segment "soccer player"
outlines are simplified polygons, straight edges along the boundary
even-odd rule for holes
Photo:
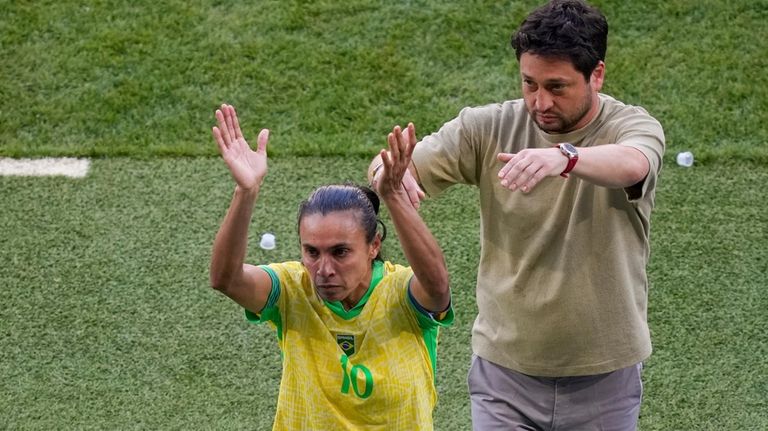
[[[410,268],[380,260],[379,252],[386,231],[379,232],[379,197],[369,189],[347,184],[318,187],[300,206],[297,220],[302,260],[255,266],[244,263],[250,220],[267,168],[268,129],[260,131],[256,152],[251,149],[242,134],[234,107],[224,104],[216,113],[218,127],[213,127],[213,135],[236,184],[234,196],[214,242],[210,269],[211,285],[243,307],[248,321],[273,323],[282,353],[282,376],[273,430],[357,430],[361,429],[432,430],[432,414],[437,398],[435,384],[437,338],[439,327],[451,324],[453,319],[447,269],[439,245],[410,202],[402,184],[416,140],[412,123],[404,131],[397,127],[388,135],[389,152],[383,150],[376,190],[387,206]]]

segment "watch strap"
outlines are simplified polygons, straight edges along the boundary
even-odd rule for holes
[[[578,157],[573,157],[575,158],[569,158],[567,164],[565,168],[559,175],[565,178],[568,178],[568,174],[575,166],[578,159]]]
[[[578,153],[572,153],[563,148],[565,144],[561,143],[556,145],[563,155],[567,157],[568,161],[566,166],[560,174],[563,178],[568,178],[568,173],[572,171],[576,164],[578,160]]]

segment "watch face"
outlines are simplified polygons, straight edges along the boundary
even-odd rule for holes
[[[572,158],[578,155],[578,153],[575,147],[569,143],[562,143],[561,145],[560,143],[560,148],[563,153],[564,154],[570,158]]]

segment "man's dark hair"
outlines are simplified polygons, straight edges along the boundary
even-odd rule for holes
[[[608,25],[605,16],[597,9],[580,0],[552,0],[529,14],[512,37],[511,44],[515,50],[518,61],[524,52],[544,57],[558,58],[570,61],[588,82],[592,72],[601,60],[605,59],[607,44]]]

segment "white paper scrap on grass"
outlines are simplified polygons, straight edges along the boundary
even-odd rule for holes
[[[68,158],[51,158],[29,159],[0,158],[0,176],[63,176],[75,178],[82,178],[87,175],[90,165],[90,159]]]

